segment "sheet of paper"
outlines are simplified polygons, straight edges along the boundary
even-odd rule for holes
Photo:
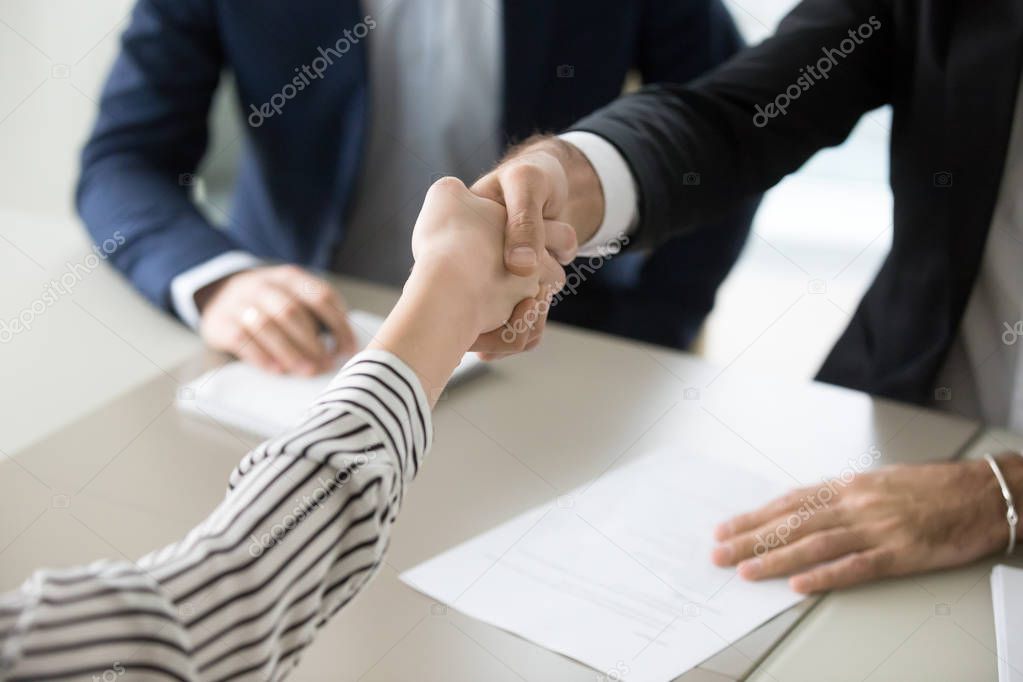
[[[230,362],[199,377],[178,391],[177,406],[184,411],[196,413],[264,437],[271,437],[297,422],[315,399],[328,385],[338,371],[350,358],[344,357],[338,359],[334,370],[315,377],[302,377],[272,374],[241,362]],[[383,323],[383,318],[366,312],[357,310],[349,312],[349,320],[356,336],[359,348],[365,348]],[[467,354],[455,372],[452,383],[465,378],[483,365],[474,354]]]
[[[680,449],[650,452],[551,503],[519,516],[402,574],[402,581],[452,608],[591,666],[609,679],[643,682],[664,682],[682,674],[801,599],[780,580],[751,584],[737,577],[733,569],[716,568],[710,561],[713,525],[735,513],[743,512],[784,492],[789,486],[781,480],[767,480],[715,457]]]
[[[997,649],[999,682],[1023,682],[1023,570],[999,564],[992,570],[991,583]]]

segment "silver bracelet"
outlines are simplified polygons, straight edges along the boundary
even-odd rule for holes
[[[985,452],[984,456],[998,482],[1004,500],[1007,506],[1006,519],[1009,526],[1009,540],[1006,551],[1007,556],[1012,555],[1015,549],[1017,525],[1019,517],[1015,507],[1011,491],[1003,475],[999,466],[991,454]]]

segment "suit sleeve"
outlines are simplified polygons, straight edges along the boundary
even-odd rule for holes
[[[76,199],[78,210],[94,241],[108,252],[109,259],[150,301],[166,309],[170,307],[170,282],[177,274],[239,246],[209,224],[191,200],[191,180],[208,143],[207,116],[223,62],[212,2],[205,0],[138,0],[121,41],[121,48],[103,89],[97,121],[82,154],[82,164]]]
[[[712,223],[721,214],[752,195],[764,191],[801,166],[816,151],[843,141],[862,114],[889,101],[895,28],[889,0],[805,0],[784,19],[775,35],[757,46],[739,54],[714,71],[686,86],[657,84],[620,99],[578,122],[572,129],[595,133],[610,141],[624,157],[634,175],[640,194],[640,223],[636,234],[639,244],[653,246],[696,225]]]

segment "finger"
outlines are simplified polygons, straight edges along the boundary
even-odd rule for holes
[[[243,338],[242,342],[232,351],[242,361],[273,373],[280,373],[283,369],[279,363],[273,359],[273,357],[260,346],[247,330],[240,328],[240,333]]]
[[[529,333],[531,329],[531,323],[535,323],[540,317],[540,311],[544,306],[538,306],[537,300],[533,298],[527,298],[516,305],[509,320],[499,328],[480,336],[469,350],[488,355],[517,353],[522,351],[529,340]]]
[[[748,580],[757,580],[804,571],[823,562],[837,558],[864,548],[865,544],[861,536],[845,528],[832,528],[819,532],[812,533],[787,546],[779,548],[740,563],[737,570],[741,577]]]
[[[307,375],[315,374],[315,366],[305,359],[299,350],[267,312],[260,308],[253,308],[251,313],[244,315],[242,321],[248,331],[257,343],[277,362],[282,366],[285,371]]]
[[[357,351],[356,338],[347,316],[347,307],[342,297],[326,281],[307,275],[302,281],[294,283],[293,289],[301,299],[314,313],[319,321],[327,330],[335,340],[337,354],[350,355]]]
[[[576,257],[578,250],[578,241],[575,229],[567,223],[551,220],[546,220],[544,229],[546,242],[546,248],[563,266],[571,263]]]
[[[719,541],[725,540],[736,535],[756,528],[776,517],[784,515],[796,508],[806,500],[807,488],[802,488],[790,492],[773,500],[757,510],[736,516],[717,526],[714,531],[714,538]]]
[[[313,313],[296,294],[280,285],[270,284],[263,296],[263,305],[277,324],[297,348],[304,358],[321,369],[325,369],[328,359],[326,348],[320,338],[317,320]]]
[[[528,334],[526,343],[523,350],[528,351],[538,346],[541,341],[545,331],[553,296],[550,292],[551,290],[548,286],[546,293],[537,298],[537,310],[542,313]]]
[[[564,269],[554,256],[545,250],[541,256],[541,264],[540,281],[543,286],[538,296],[539,299],[549,299],[563,287],[566,280],[566,274]]]
[[[823,508],[810,513],[801,510],[785,515],[776,517],[755,529],[734,536],[724,541],[712,551],[712,561],[721,566],[733,565],[752,557],[761,555],[794,542],[812,533],[838,526],[838,517],[831,509]]]
[[[543,208],[549,192],[548,183],[541,169],[530,164],[516,164],[507,169],[501,179],[502,190],[508,217],[505,239],[505,264],[509,271],[520,276],[529,276],[534,273],[539,263],[540,254],[545,247]]]
[[[819,592],[846,587],[889,575],[893,564],[894,555],[889,549],[877,547],[872,549],[852,553],[831,562],[791,577],[788,584],[795,592],[806,593]]]

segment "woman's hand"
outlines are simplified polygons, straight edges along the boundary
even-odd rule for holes
[[[820,592],[876,579],[962,565],[1005,548],[1009,539],[1006,507],[997,482],[986,460],[974,460],[951,463],[891,466],[854,476],[848,483],[838,480],[794,491],[753,512],[740,515],[720,525],[714,532],[719,545],[713,550],[712,559],[719,566],[738,565],[739,576],[752,580],[788,575],[791,588],[800,593]],[[1023,499],[1023,457],[1009,452],[996,458],[1018,503]]]
[[[445,178],[434,183],[427,195],[413,233],[412,246],[415,263],[398,302],[369,347],[386,349],[397,355],[416,371],[432,403],[436,401],[458,363],[480,334],[500,327],[523,302],[530,304],[545,293],[540,279],[560,270],[560,266],[545,249],[541,256],[540,267],[524,277],[506,270],[504,256],[505,208],[499,203],[474,195],[456,178]],[[570,229],[548,221],[546,229],[550,232]]]
[[[478,335],[498,328],[508,320],[518,303],[544,296],[542,282],[560,277],[561,267],[546,249],[541,249],[539,268],[525,276],[514,274],[506,268],[504,253],[505,208],[497,202],[477,196],[456,178],[443,178],[433,184],[426,197],[423,208],[413,232],[412,246],[415,263],[409,285],[417,284],[425,272],[435,275],[431,289],[447,291],[452,305],[459,304],[465,311],[474,313],[473,326]],[[544,221],[548,232],[560,234],[572,231],[568,226],[551,221]]]

